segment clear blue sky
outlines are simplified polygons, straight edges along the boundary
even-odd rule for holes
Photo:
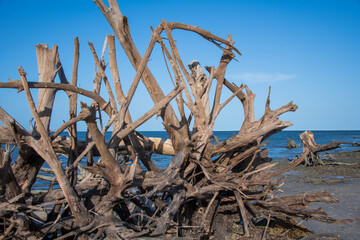
[[[156,27],[162,19],[196,25],[224,38],[230,33],[235,41],[235,45],[243,54],[229,65],[226,75],[227,79],[238,84],[245,83],[257,94],[255,103],[256,117],[262,116],[269,85],[272,87],[271,102],[272,109],[277,108],[293,100],[300,108],[294,113],[285,114],[280,118],[295,123],[290,129],[309,130],[360,130],[360,0],[248,0],[226,1],[226,5],[220,1],[155,1],[119,1],[122,13],[128,17],[133,38],[141,53],[144,53],[151,35],[150,26]],[[65,72],[70,80],[73,57],[73,39],[78,36],[80,41],[79,86],[91,90],[94,76],[94,61],[89,49],[87,42],[91,40],[100,55],[105,35],[113,33],[105,18],[92,0],[80,0],[48,1],[0,0],[0,73],[1,81],[7,81],[8,78],[19,79],[17,68],[21,65],[28,74],[28,81],[38,80],[35,47],[37,43],[57,44]],[[217,66],[221,54],[220,50],[208,42],[193,34],[180,31],[175,31],[174,35],[185,63],[197,58],[203,66],[212,65]],[[31,114],[23,91],[16,95],[16,90],[0,89],[0,105],[27,128]],[[224,109],[215,126],[216,130],[237,130],[242,124],[242,108],[237,100]],[[149,65],[166,93],[172,91],[172,84],[165,69],[160,48],[156,47]],[[153,106],[142,83],[131,106],[131,114],[135,120]],[[59,92],[55,105],[54,120],[50,128],[55,128],[68,119],[68,103],[65,94]],[[126,92],[135,73],[118,44],[118,61],[122,83]],[[153,118],[139,129],[141,130],[164,130],[160,120]],[[83,102],[91,103],[90,99],[80,98]],[[109,69],[106,74],[111,77]]]

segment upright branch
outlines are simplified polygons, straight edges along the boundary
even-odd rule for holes
[[[119,41],[135,70],[138,71],[139,66],[142,58],[133,41],[130,31],[127,17],[123,16],[116,1],[112,0],[109,1],[110,7],[109,9],[102,0],[94,0],[94,1],[106,18],[114,31]],[[168,133],[174,144],[174,148],[178,150],[182,146],[181,136],[170,126],[178,126],[178,120],[173,109],[169,104],[160,114],[164,122],[165,129]],[[141,78],[148,92],[154,103],[158,102],[165,97],[165,96],[161,88],[152,73],[148,67],[145,67],[144,71]]]
[[[58,54],[58,49],[56,45],[53,45],[53,49],[49,49],[46,44],[40,44],[36,46],[37,60],[38,64],[39,74],[39,82],[53,82],[57,72],[56,69],[56,58]],[[52,110],[55,97],[56,89],[40,89],[39,92],[38,104],[37,108],[39,109],[39,114],[42,122],[46,130],[49,131],[49,128]],[[36,124],[34,131],[36,131]]]
[[[68,162],[68,166],[72,165],[77,157],[78,153],[77,134],[77,126],[76,121],[74,124],[70,125],[68,130],[71,140],[70,144],[70,148]],[[79,41],[77,37],[74,40],[74,56],[73,63],[72,76],[71,85],[75,87],[77,86],[78,76],[79,53]],[[75,93],[71,92],[69,95],[69,118],[70,120],[76,118],[77,112],[77,103],[78,95]],[[77,181],[77,175],[73,170],[71,180],[72,178],[72,184],[74,185]]]
[[[117,112],[116,111],[116,104],[115,99],[108,80],[102,65],[101,64],[99,60],[94,47],[92,43],[90,42],[89,41],[89,45],[95,61],[95,63],[99,70],[100,75],[104,82],[109,95],[111,106],[112,104],[113,111]],[[111,115],[114,114],[113,112]]]
[[[23,192],[29,192],[36,179],[36,176],[44,161],[36,152],[30,150],[26,147],[24,147],[13,167],[16,179]],[[36,51],[39,76],[39,83],[44,84],[53,84],[57,71],[56,66],[58,58],[58,49],[55,44],[51,50],[46,44],[38,44],[36,47]],[[38,100],[37,107],[40,119],[46,131],[49,132],[51,117],[56,91],[55,89],[40,89],[38,95]],[[38,130],[38,126],[35,124],[32,135],[38,137],[39,135]],[[23,89],[21,82],[17,82],[22,86],[18,89]]]
[[[110,151],[113,151],[113,156],[115,156],[115,150],[118,146],[121,141],[114,133],[118,132],[119,129],[123,127],[122,121],[125,125],[133,123],[128,108],[136,87],[131,94],[130,89],[126,98],[122,89],[116,58],[115,40],[114,35],[107,35],[108,42],[109,48],[109,52],[110,68],[112,73],[115,89],[117,101],[120,106],[120,112],[118,121],[116,121],[111,138],[113,143],[110,143]],[[157,172],[161,171],[153,163],[149,158],[136,135],[131,132],[129,138],[125,137],[124,139],[127,143],[127,150],[133,154],[130,155],[135,156],[135,150],[138,154],[141,161],[145,166],[149,170]],[[137,86],[141,76],[140,72],[138,71],[134,78],[132,86]],[[142,72],[145,66],[145,59],[140,68],[141,72]],[[148,45],[151,46],[151,44]]]
[[[41,137],[39,140],[32,139],[29,143],[40,156],[49,164],[53,171],[68,203],[78,225],[81,226],[90,221],[90,217],[86,209],[80,201],[76,193],[70,184],[65,173],[62,168],[61,163],[57,158],[56,154],[52,147],[50,138],[46,129],[42,122],[37,110],[29,89],[27,84],[26,75],[25,71],[20,66],[19,71],[20,77],[28,100],[31,111],[34,117],[37,124],[38,128],[37,130]]]

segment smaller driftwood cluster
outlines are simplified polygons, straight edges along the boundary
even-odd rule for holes
[[[131,37],[127,18],[121,14],[116,0],[109,0],[110,8],[100,0],[94,0],[112,27],[119,41],[136,71],[131,87],[126,94],[122,89],[115,54],[115,36],[106,37],[113,85],[112,89],[103,58],[104,50],[99,58],[93,45],[89,44],[94,57],[96,70],[93,90],[86,90],[77,86],[77,72],[79,57],[79,42],[75,38],[75,50],[71,82],[67,77],[62,66],[56,46],[36,45],[40,81],[28,82],[25,71],[19,67],[19,79],[0,83],[0,88],[14,88],[25,94],[35,122],[33,129],[27,130],[0,107],[0,119],[3,124],[0,128],[1,142],[7,146],[0,149],[0,239],[20,238],[33,239],[67,239],[77,237],[87,239],[127,239],[143,237],[161,238],[168,237],[189,238],[210,237],[221,233],[221,229],[217,229],[213,221],[221,211],[236,213],[240,221],[228,223],[239,226],[234,232],[238,238],[254,236],[257,230],[255,219],[266,219],[270,221],[286,221],[293,217],[331,222],[338,222],[320,209],[310,209],[309,204],[317,202],[335,203],[336,199],[330,193],[315,193],[296,196],[273,197],[274,192],[281,186],[281,177],[275,177],[296,165],[311,153],[316,153],[321,147],[305,139],[304,154],[286,169],[271,171],[274,164],[267,159],[266,139],[292,124],[278,119],[281,114],[296,110],[297,106],[291,102],[276,110],[270,109],[270,90],[263,116],[257,121],[254,117],[254,93],[245,85],[238,86],[225,80],[226,67],[239,51],[234,46],[230,34],[227,39],[220,38],[200,28],[180,23],[162,22],[152,33],[148,48],[142,57],[138,51]],[[190,31],[215,44],[222,52],[218,66],[207,67],[206,74],[196,60],[189,65],[189,69],[184,65],[172,34],[175,29]],[[215,120],[223,108],[232,100],[241,102],[244,118],[237,134],[220,143],[213,134]],[[147,64],[155,44],[160,46],[171,68],[174,88],[168,95],[164,94]],[[138,120],[133,120],[128,108],[141,78],[155,105]],[[69,120],[52,133],[49,129],[56,91],[65,91],[69,97]],[[136,128],[154,115],[158,115],[171,139],[150,139],[136,132]],[[45,160],[54,174],[47,192],[34,193],[33,186]],[[152,161],[153,152],[174,156],[166,169],[159,169]],[[86,141],[79,141],[76,125],[78,121],[86,122],[88,132]],[[77,109],[77,99],[78,93],[93,100],[89,104],[82,103],[80,114]],[[229,99],[221,103],[220,98],[224,87],[233,92]],[[101,86],[106,86],[109,102],[99,95]],[[113,129],[110,141],[106,142],[103,136],[111,125]],[[10,145],[17,147],[19,154],[17,159],[11,159],[10,154],[13,149]],[[31,88],[39,88],[38,101],[34,103]],[[65,156],[68,164],[63,168],[59,155]],[[102,114],[107,114],[111,120],[105,124],[101,118]],[[70,137],[59,136],[66,129]],[[213,83],[216,92],[212,96],[210,90]],[[61,83],[54,83],[55,76],[59,76]],[[55,180],[61,188],[53,189]],[[85,156],[88,163],[80,163]],[[94,161],[94,156],[100,156],[99,161]],[[167,37],[160,37],[164,31]]]
[[[324,145],[320,145],[315,142],[314,135],[311,131],[305,131],[304,133],[300,134],[300,138],[303,146],[303,151],[301,155],[293,160],[292,163],[297,165],[301,163],[302,163],[307,166],[325,165],[324,164],[323,160],[322,162],[322,157],[319,153],[323,152],[327,153],[327,151],[338,148],[342,145],[350,145],[355,147],[360,145],[357,143],[353,143],[341,141],[334,141],[330,143]],[[289,139],[288,147],[296,145],[296,143],[292,140],[291,139],[291,143]],[[335,162],[330,163],[333,164],[341,164],[343,163]],[[330,158],[332,158],[331,155]]]
[[[288,138],[288,142],[286,147],[289,149],[298,148],[300,147],[300,144],[295,142],[294,140]]]

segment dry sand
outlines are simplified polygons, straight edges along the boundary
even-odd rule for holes
[[[333,155],[337,160],[327,160],[323,163],[331,163],[338,162],[353,165],[335,165],[315,166],[309,167],[303,166],[299,166],[286,174],[285,183],[281,188],[284,192],[277,195],[284,195],[303,194],[307,192],[320,192],[327,191],[334,194],[340,202],[336,204],[332,204],[320,203],[312,205],[312,208],[322,207],[330,216],[339,219],[360,219],[360,150],[351,152],[337,153]],[[311,220],[302,223],[316,234],[326,234],[330,237],[319,238],[314,237],[306,239],[360,239],[360,221],[350,224],[329,224]],[[281,168],[287,165],[290,161],[283,160],[279,162],[276,168]]]

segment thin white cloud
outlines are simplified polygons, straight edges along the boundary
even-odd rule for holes
[[[232,75],[228,76],[229,80],[234,81],[240,81],[246,83],[272,83],[282,81],[286,81],[294,79],[297,76],[293,74],[277,73],[239,73],[241,74]]]

